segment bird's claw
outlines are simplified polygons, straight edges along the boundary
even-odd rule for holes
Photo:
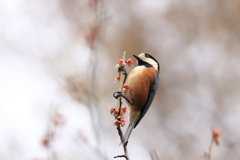
[[[125,76],[126,74],[127,76],[127,72],[125,68],[123,67],[119,67],[118,69],[118,73],[123,72]]]
[[[114,92],[113,95],[114,98],[117,99],[120,97],[124,97],[124,96],[121,91],[116,91],[118,92]]]
[[[128,103],[133,104],[133,102],[128,99],[123,95],[121,91],[116,91],[118,92],[114,92],[113,95],[114,98],[117,99],[120,97],[124,98]]]

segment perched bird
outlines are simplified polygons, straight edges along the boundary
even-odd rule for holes
[[[129,74],[126,80],[125,84],[129,84],[131,88],[123,90],[123,94],[122,96],[126,101],[129,107],[129,125],[124,135],[124,142],[125,144],[128,140],[130,136],[133,129],[137,126],[148,110],[151,104],[158,89],[159,83],[160,66],[158,62],[155,58],[150,55],[146,53],[142,53],[139,55],[132,55],[137,59],[138,63],[138,67],[137,65]]]

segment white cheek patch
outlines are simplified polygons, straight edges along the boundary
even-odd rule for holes
[[[153,66],[157,71],[158,69],[158,65],[155,61],[151,59],[147,59],[146,62],[147,62]]]
[[[145,54],[143,53],[142,53],[138,56],[142,59],[146,58],[145,57]]]

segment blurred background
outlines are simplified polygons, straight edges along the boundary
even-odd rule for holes
[[[155,159],[170,160],[181,160],[204,159],[203,154],[208,148],[211,138],[211,130],[215,127],[221,128],[223,134],[221,144],[213,147],[212,159],[219,160],[240,160],[240,99],[240,44],[240,1],[234,0],[200,0],[174,0],[170,1],[138,0],[127,1],[123,0],[37,0],[33,1],[25,0],[0,0],[0,7],[0,143],[0,160],[110,160],[115,156],[123,153],[123,149],[119,144],[120,140],[115,126],[113,126],[114,118],[109,111],[112,106],[116,106],[116,100],[111,96],[118,88],[119,83],[113,83],[118,70],[113,70],[117,62],[122,56],[124,50],[127,54],[127,58],[133,58],[132,55],[144,52],[151,54],[158,60],[161,66],[160,87],[151,108],[136,129],[132,133],[128,146],[130,159],[150,160],[152,155]],[[134,66],[126,69],[131,70]]]

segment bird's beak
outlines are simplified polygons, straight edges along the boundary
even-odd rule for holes
[[[137,55],[132,55],[139,61],[142,59]]]

